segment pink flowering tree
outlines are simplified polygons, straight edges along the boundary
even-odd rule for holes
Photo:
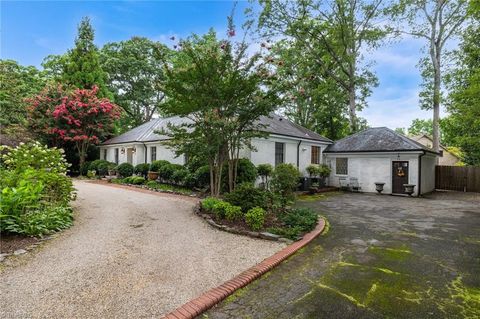
[[[95,86],[91,89],[76,89],[72,91],[67,91],[64,87],[60,86],[53,87],[49,86],[44,89],[40,94],[29,100],[29,115],[30,125],[33,130],[43,136],[48,137],[51,142],[56,145],[60,145],[63,143],[73,143],[78,153],[80,162],[80,166],[85,162],[86,154],[89,146],[97,144],[104,138],[113,132],[115,120],[119,118],[120,114],[119,107],[106,98],[98,98],[98,87]]]

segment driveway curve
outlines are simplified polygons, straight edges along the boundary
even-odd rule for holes
[[[192,209],[197,199],[185,197],[142,192],[81,181],[75,181],[78,197],[75,203],[76,215],[74,226],[33,253],[9,260],[0,271],[0,318],[120,318],[158,317],[170,311],[207,290],[220,284],[283,248],[284,244],[249,238],[216,230],[194,215]]]

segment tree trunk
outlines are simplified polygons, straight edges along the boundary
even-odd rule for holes
[[[356,106],[356,101],[355,84],[354,86],[353,82],[349,88],[349,116],[351,133],[355,133],[358,129],[357,125]]]
[[[432,47],[431,54],[432,62],[434,70],[433,96],[433,130],[432,134],[433,146],[433,150],[438,153],[440,149],[440,134],[439,130],[440,112],[441,74],[440,53],[441,49],[437,43]],[[438,165],[439,160],[437,156],[436,160]]]
[[[85,162],[87,145],[86,145],[85,141],[80,141],[76,143],[76,147],[78,151],[79,155],[79,168],[82,168]],[[81,173],[81,169],[80,170],[80,175]]]

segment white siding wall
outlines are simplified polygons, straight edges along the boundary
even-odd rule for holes
[[[275,142],[280,142],[285,144],[284,162],[297,166],[297,154],[298,140],[292,138],[270,137],[266,139],[256,138],[252,140],[252,145],[255,147],[255,151],[247,149],[242,149],[239,154],[241,158],[247,158],[251,160],[254,165],[264,164],[267,163],[275,166]],[[157,160],[166,160],[172,163],[181,164],[185,164],[185,156],[180,156],[176,157],[174,152],[161,143],[157,142],[156,143],[136,144],[121,144],[105,146],[101,146],[100,156],[103,160],[103,149],[107,149],[107,160],[111,162],[115,162],[115,148],[119,148],[119,163],[127,162],[127,148],[135,147],[137,151],[133,155],[133,165],[145,162],[145,144],[146,146],[146,157],[147,163],[151,163],[151,146],[157,146],[156,157]],[[318,143],[307,141],[302,141],[299,148],[299,170],[305,176],[309,176],[305,169],[311,164],[311,149],[312,145],[321,147],[320,160],[323,158],[322,154],[327,144]],[[121,153],[121,148],[125,148],[125,154]]]
[[[392,161],[409,161],[409,183],[416,185],[414,194],[416,197],[418,190],[418,154],[401,154],[398,157],[398,153],[390,154],[373,153],[357,154],[328,154],[327,152],[326,157],[327,164],[331,166],[332,170],[329,181],[329,185],[339,187],[339,177],[357,178],[361,187],[363,192],[376,192],[375,187],[375,182],[385,182],[383,194],[390,194],[392,191]],[[336,157],[344,157],[348,158],[348,175],[336,175]]]
[[[421,184],[422,182],[421,191],[422,194],[432,192],[435,188],[435,174],[436,156],[432,154],[427,154],[421,158],[421,164],[422,167]]]
[[[275,142],[280,142],[285,144],[284,162],[297,166],[297,150],[299,141],[294,139],[275,137],[270,137],[267,139],[256,138],[252,140],[252,145],[255,147],[256,151],[241,150],[241,157],[249,158],[248,154],[250,155],[250,159],[254,165],[265,164],[270,164],[275,167]],[[311,146],[313,145],[321,147],[321,153],[323,152],[327,145],[313,142],[302,141],[299,148],[299,171],[305,176],[309,176],[305,169],[311,164]],[[319,158],[322,159],[321,154]]]

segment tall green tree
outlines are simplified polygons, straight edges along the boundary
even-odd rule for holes
[[[87,89],[92,89],[94,86],[98,87],[98,96],[112,99],[113,95],[109,91],[106,84],[107,75],[103,70],[100,63],[99,51],[94,42],[94,30],[88,17],[84,17],[81,21],[78,27],[78,32],[75,41],[75,46],[65,54],[61,55],[50,55],[45,58],[42,64],[45,70],[46,74],[54,80],[64,85],[76,88]]]
[[[160,88],[160,84],[164,79],[163,65],[167,62],[162,59],[171,59],[171,52],[166,46],[142,37],[134,37],[125,41],[110,43],[106,44],[101,50],[101,63],[102,69],[106,72],[108,87],[113,94],[115,102],[123,109],[124,115],[121,120],[121,126],[125,129],[137,126],[151,120],[153,116],[159,112],[161,105],[165,99],[165,95]],[[161,54],[156,54],[157,51],[162,51]]]
[[[425,48],[427,53],[427,57],[422,58],[420,62],[421,71],[424,82],[423,85],[423,90],[420,96],[422,108],[433,110],[433,129],[432,133],[433,141],[433,149],[438,152],[440,148],[440,110],[442,95],[442,85],[444,81],[444,77],[442,71],[448,60],[448,55],[445,54],[446,43],[461,32],[463,24],[467,16],[466,12],[467,8],[467,0],[400,0],[393,9],[393,17],[399,21],[400,25],[400,32],[419,38],[425,41]]]
[[[464,162],[471,165],[480,165],[480,45],[480,4],[472,2],[470,16],[472,17],[472,21],[463,33],[461,42],[459,48],[456,52],[456,69],[453,71],[449,85],[450,92],[447,102],[447,108],[450,114],[450,119],[445,128],[454,141],[456,146],[461,147],[464,157]]]
[[[166,80],[162,89],[168,97],[162,108],[165,113],[184,117],[188,122],[183,124],[173,123],[164,134],[168,134],[172,138],[168,143],[179,154],[189,154],[203,157],[208,161],[210,168],[210,186],[212,197],[220,194],[222,169],[225,163],[229,163],[229,188],[233,188],[235,184],[236,165],[240,149],[244,147],[251,147],[250,142],[252,137],[264,135],[258,131],[262,127],[257,121],[260,116],[269,114],[277,105],[277,97],[270,84],[271,74],[258,53],[248,57],[247,51],[248,47],[245,41],[235,42],[231,39],[227,40],[219,40],[215,32],[212,30],[203,36],[194,35],[179,43],[180,48],[170,65],[165,66]],[[235,31],[231,25],[228,35],[233,38]]]
[[[348,108],[348,103],[343,90],[329,77],[322,76],[322,69],[308,51],[303,51],[297,41],[284,39],[275,43],[271,48],[271,58],[276,66],[276,72],[275,83],[285,96],[282,105],[285,115],[297,124],[310,129],[333,140],[341,139],[349,133]],[[264,48],[270,45],[263,43]]]
[[[383,20],[384,6],[384,0],[336,0],[329,2],[317,0],[302,0],[298,1],[278,0],[259,0],[261,12],[258,18],[258,23],[263,36],[269,38],[280,36],[291,38],[298,42],[302,51],[306,51],[322,71],[318,74],[338,86],[342,91],[341,101],[348,106],[348,110],[350,130],[355,133],[359,128],[357,113],[366,105],[365,98],[371,93],[371,87],[377,85],[377,79],[367,66],[364,59],[364,53],[377,47],[385,37],[388,31]]]
[[[0,126],[19,125],[25,125],[27,114],[25,99],[41,91],[45,85],[46,81],[43,73],[33,66],[23,66],[12,60],[0,60]]]

